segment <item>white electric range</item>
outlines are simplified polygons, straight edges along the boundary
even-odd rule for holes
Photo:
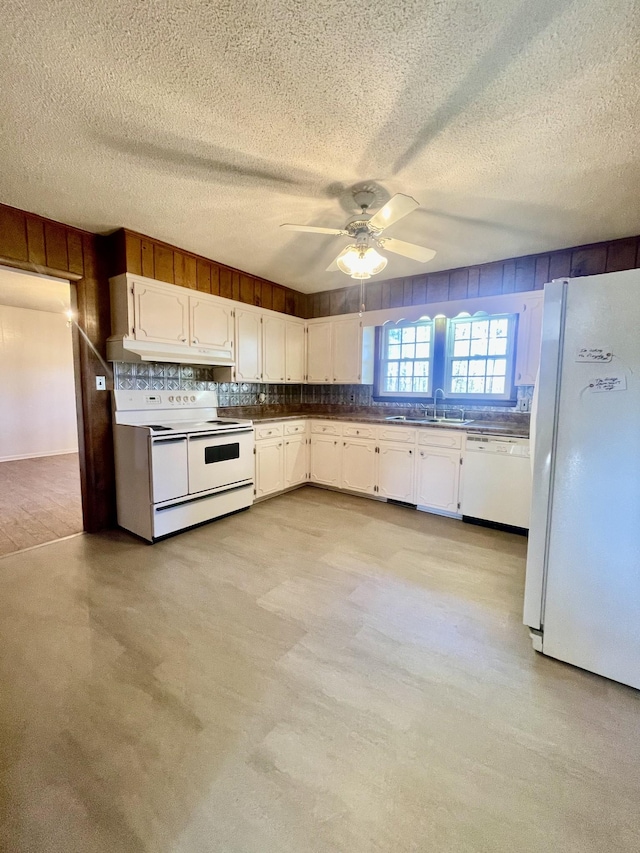
[[[114,390],[114,439],[118,525],[150,541],[248,507],[254,502],[254,437],[252,421],[217,417],[217,393],[212,391],[136,391]]]

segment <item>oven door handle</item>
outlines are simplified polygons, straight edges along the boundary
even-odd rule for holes
[[[181,442],[186,442],[186,436],[181,436],[177,437],[171,437],[161,438],[163,437],[152,438],[152,444],[165,444]]]
[[[189,441],[193,441],[214,438],[223,435],[227,436],[232,435],[245,435],[253,432],[252,428],[247,429],[239,429],[219,430],[210,433],[190,434],[188,435]]]

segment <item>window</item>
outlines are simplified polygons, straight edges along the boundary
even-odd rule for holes
[[[425,401],[433,398],[434,389],[443,388],[446,399],[482,401],[511,401],[514,396],[513,382],[517,325],[517,314],[491,315],[480,314],[451,319],[439,318],[400,325],[388,324],[379,328],[376,346],[376,375],[374,397],[378,399],[411,400]]]
[[[389,325],[382,328],[381,341],[381,357],[379,367],[378,395],[382,396],[423,398],[431,395],[431,368],[434,338],[432,321],[423,321],[402,326]]]
[[[480,397],[490,399],[511,399],[514,361],[516,315],[495,315],[453,319],[448,321],[444,390],[447,397],[460,398]]]

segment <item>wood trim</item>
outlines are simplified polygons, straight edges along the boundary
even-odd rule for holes
[[[366,305],[367,311],[511,293],[543,289],[545,282],[562,277],[576,277],[635,268],[640,268],[640,236],[620,239],[478,265],[396,279],[371,281],[366,284]],[[358,305],[360,284],[336,290],[317,292],[307,296],[307,317],[313,318],[354,312],[353,305]]]
[[[155,239],[124,229],[119,229],[107,238],[108,244],[109,276],[115,276],[127,272],[233,299],[251,305],[268,308],[290,315],[304,318],[309,315],[309,299],[308,295],[195,254]]]
[[[0,256],[0,265],[11,267],[17,269],[49,276],[76,282],[82,278],[82,275],[68,270],[55,269],[47,266],[26,261],[18,261],[12,258]]]

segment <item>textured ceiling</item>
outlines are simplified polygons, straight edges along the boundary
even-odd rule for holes
[[[638,233],[640,229],[640,93],[639,78],[640,13],[636,0],[487,0],[461,3],[457,0],[363,0],[359,2],[280,0],[153,0],[104,0],[91,4],[80,0],[4,0],[0,39],[0,201],[98,232],[124,226],[307,292],[345,286],[347,277],[323,270],[346,243],[344,238],[286,233],[277,227],[286,222],[342,227],[348,216],[344,190],[358,181],[376,181],[383,193],[407,192],[423,205],[387,233],[437,249],[437,257],[426,266],[391,255],[384,278],[430,271]]]

